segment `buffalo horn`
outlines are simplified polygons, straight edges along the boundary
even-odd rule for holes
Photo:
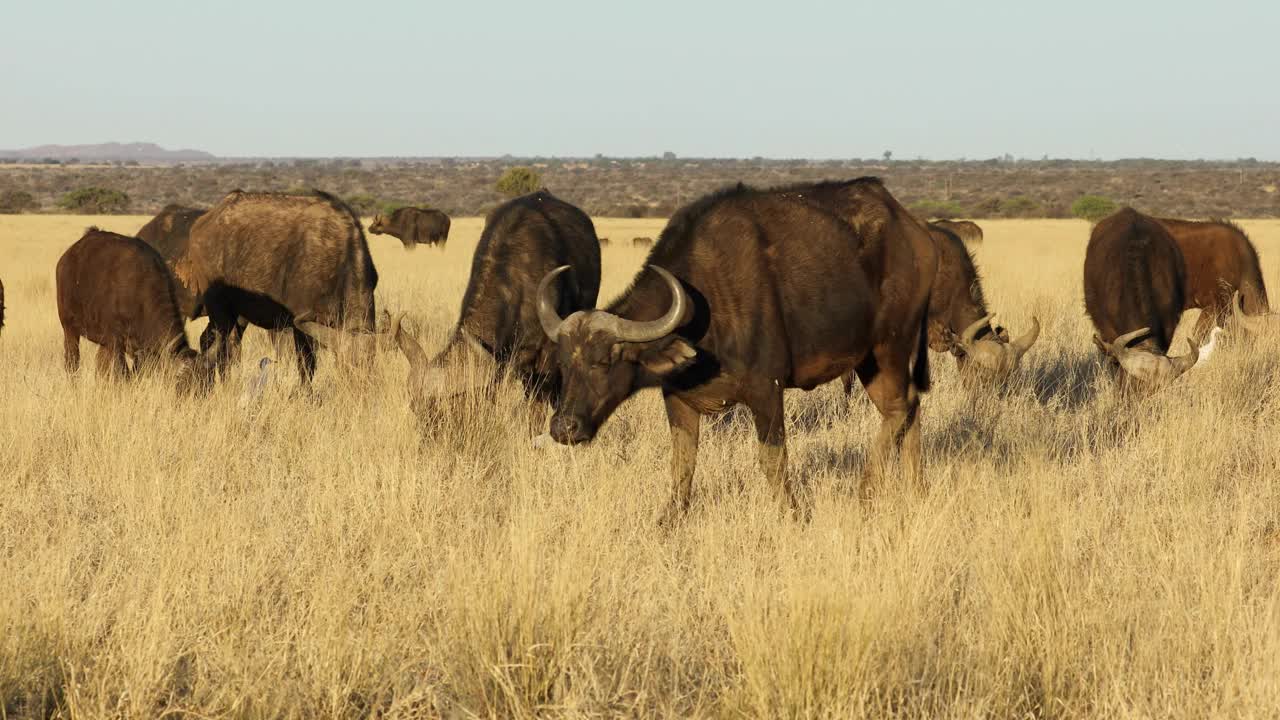
[[[604,313],[598,314],[597,319],[593,318],[593,322],[607,323],[606,327],[619,339],[628,342],[649,342],[671,334],[685,322],[685,316],[691,306],[690,299],[679,281],[664,268],[654,265],[649,266],[666,281],[671,291],[672,303],[665,315],[655,321],[636,321],[626,320],[614,315]]]
[[[1033,316],[1031,319],[1032,327],[1023,335],[1015,339],[1011,343],[1016,352],[1018,360],[1034,345],[1038,338],[1040,331],[1040,325],[1038,319]]]
[[[988,325],[995,316],[990,314],[972,323],[963,330],[960,337],[960,342],[962,346],[968,346],[972,344],[979,330]]]
[[[1233,293],[1231,302],[1233,317],[1234,321],[1247,331],[1254,334],[1263,332],[1268,327],[1267,316],[1253,316],[1245,314],[1243,310],[1243,298],[1238,290]]]
[[[563,320],[558,316],[556,297],[551,285],[558,275],[571,268],[567,265],[562,265],[549,272],[540,282],[537,295],[538,299],[538,316],[545,333],[552,342],[557,341]]]

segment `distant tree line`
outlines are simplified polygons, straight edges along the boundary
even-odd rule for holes
[[[670,152],[651,158],[612,159],[602,156],[591,158],[410,159],[260,160],[235,163],[146,166],[0,164],[0,212],[154,213],[170,202],[207,208],[232,189],[289,192],[329,191],[346,199],[362,215],[384,214],[404,205],[429,206],[453,215],[482,215],[509,197],[544,187],[596,216],[665,217],[700,195],[739,181],[762,187],[808,181],[875,175],[882,177],[898,199],[921,216],[985,218],[1078,217],[1093,218],[1108,207],[1127,205],[1160,215],[1188,217],[1280,217],[1280,164],[1251,160],[1218,163],[1139,160],[1106,163],[1048,159],[1033,161],[998,158],[974,161],[930,162],[896,159],[825,161],[750,159],[719,160],[679,157]]]

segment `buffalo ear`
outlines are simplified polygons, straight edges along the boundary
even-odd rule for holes
[[[669,336],[652,342],[635,344],[628,353],[651,374],[661,377],[688,367],[696,358],[696,349],[680,336]]]

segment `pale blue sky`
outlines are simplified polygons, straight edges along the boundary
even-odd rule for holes
[[[980,158],[994,156],[1280,158],[1280,2],[831,2],[705,3],[656,1],[627,5],[604,2],[434,3],[350,2],[336,10],[321,2],[131,0],[124,2],[9,1],[2,8],[0,147],[150,140],[171,148],[193,147],[224,155],[648,155],[670,150],[684,156],[869,157],[891,148],[898,158]]]

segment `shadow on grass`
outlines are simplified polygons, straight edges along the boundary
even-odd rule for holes
[[[1086,355],[1075,357],[1059,357],[1032,367],[1029,372],[1029,382],[1039,403],[1046,406],[1058,406],[1066,410],[1076,410],[1094,401],[1097,397],[1099,382],[1106,379],[1098,377],[1103,374],[1103,365],[1095,356]]]

